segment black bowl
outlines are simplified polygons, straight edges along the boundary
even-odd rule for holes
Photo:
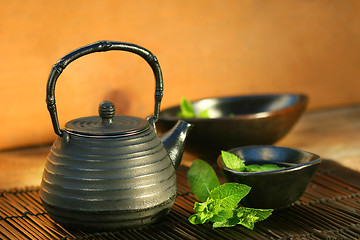
[[[185,119],[177,117],[177,113],[181,110],[179,106],[169,108],[160,112],[159,120],[156,125],[160,132],[166,132],[180,119],[184,120],[194,125],[192,131],[189,135],[185,150],[203,159],[215,162],[221,150],[228,149],[240,146],[253,145],[271,145],[280,139],[289,131],[299,118],[304,111],[308,100],[307,96],[300,94],[272,94],[268,95],[254,95],[204,99],[192,102],[195,113],[198,113],[205,109],[208,109],[210,119],[189,118]]]
[[[249,146],[245,147],[241,147],[229,150],[228,151],[240,157],[245,164],[252,164],[275,163],[287,167],[283,169],[261,172],[241,172],[225,167],[220,154],[217,160],[217,163],[223,175],[228,182],[235,182],[247,185],[251,187],[251,191],[241,202],[244,206],[256,208],[271,209],[277,209],[287,207],[296,201],[302,196],[321,161],[321,159],[318,155],[300,150],[291,148],[271,146]]]

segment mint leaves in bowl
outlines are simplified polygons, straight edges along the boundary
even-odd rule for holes
[[[159,132],[163,133],[167,131],[180,119],[186,120],[194,126],[191,133],[188,138],[185,150],[194,155],[209,162],[215,162],[220,151],[240,146],[273,144],[287,134],[300,117],[306,108],[308,99],[307,96],[300,94],[259,94],[257,95],[250,95],[208,98],[192,101],[179,100],[179,105],[162,110],[156,123]]]
[[[251,192],[242,199],[241,204],[248,207],[271,209],[277,209],[287,207],[296,201],[302,196],[321,161],[318,155],[297,149],[265,145],[241,147],[226,151],[235,155],[234,159],[229,159],[229,155],[222,154],[218,157],[217,162],[222,174],[228,182],[234,182],[247,185],[251,187]],[[277,169],[266,169],[262,171],[251,172],[246,167],[255,164],[261,166],[268,164],[275,165]],[[240,170],[236,168],[240,166]]]

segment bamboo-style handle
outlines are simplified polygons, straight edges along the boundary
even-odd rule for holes
[[[75,50],[66,55],[62,58],[55,64],[54,64],[49,77],[47,85],[47,96],[46,100],[48,109],[50,114],[54,130],[57,135],[62,136],[62,132],[59,126],[58,118],[55,100],[55,86],[58,78],[64,69],[73,61],[85,55],[96,52],[101,52],[113,50],[119,50],[131,52],[136,54],[140,56],[145,59],[152,69],[154,74],[156,83],[155,90],[155,98],[154,121],[156,122],[158,118],[160,109],[160,104],[162,99],[163,93],[163,81],[161,69],[159,63],[157,59],[151,52],[144,48],[134,44],[126,43],[122,42],[106,41],[99,41]]]

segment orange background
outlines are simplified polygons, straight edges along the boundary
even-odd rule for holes
[[[260,0],[175,0],[141,1],[96,0],[59,1],[37,0],[30,1],[16,0],[8,1],[0,0],[0,149],[42,144],[52,142],[55,136],[45,102],[46,84],[51,67],[57,60],[76,48],[100,40],[109,40],[135,43],[148,49],[156,55],[163,70],[164,82],[164,94],[162,108],[177,104],[183,95],[191,100],[205,97],[261,93],[298,92],[307,94],[310,98],[310,109],[360,103],[360,2],[356,0],[294,0],[290,1]],[[153,111],[154,78],[151,69],[144,60],[134,54],[122,52],[108,52],[89,55],[79,59],[69,65],[60,77],[56,89],[56,97],[61,128],[70,119],[97,114],[97,106],[103,99],[113,100],[117,106],[117,113],[145,117]]]

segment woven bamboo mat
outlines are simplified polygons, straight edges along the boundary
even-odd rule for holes
[[[65,229],[51,220],[46,213],[40,203],[38,187],[30,187],[23,189],[4,190],[0,192],[0,239],[155,239],[252,239],[360,239],[360,173],[354,172],[331,161],[325,161],[321,165],[312,181],[301,199],[288,208],[274,212],[272,216],[263,222],[257,223],[253,232],[241,226],[229,228],[212,229],[210,224],[198,225],[191,225],[186,219],[193,213],[193,204],[196,200],[191,192],[186,179],[187,168],[183,167],[178,171],[178,194],[175,204],[167,218],[162,222],[140,229],[126,230],[114,232],[88,233],[71,229]]]

